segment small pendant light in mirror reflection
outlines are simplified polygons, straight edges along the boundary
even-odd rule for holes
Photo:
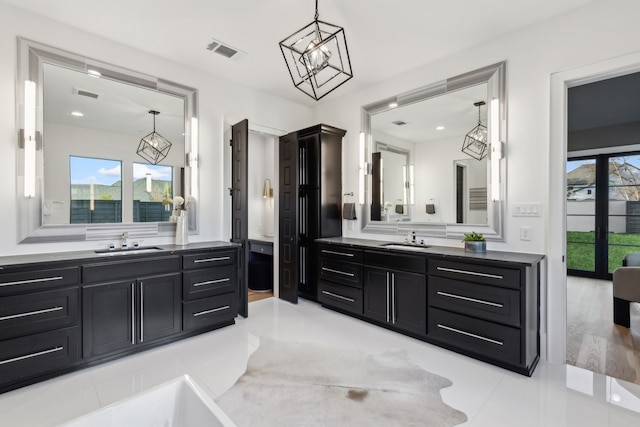
[[[155,130],[155,119],[159,112],[151,109],[148,113],[153,115],[153,131],[141,139],[136,153],[152,164],[157,164],[167,156],[172,144]]]
[[[488,147],[487,128],[481,122],[481,107],[486,104],[484,101],[474,102],[474,106],[478,107],[478,125],[468,132],[465,137],[461,151],[477,160],[481,160],[488,154]]]

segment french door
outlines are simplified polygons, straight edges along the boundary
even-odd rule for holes
[[[640,251],[640,151],[627,153],[605,154],[568,159],[567,164],[567,268],[570,275],[583,276],[611,280],[613,270],[622,265],[622,260],[627,253]]]

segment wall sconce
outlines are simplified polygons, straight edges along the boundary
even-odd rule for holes
[[[269,205],[270,207],[274,196],[273,195],[273,190],[271,181],[268,177],[264,180],[262,196],[264,200],[265,199],[269,198]]]
[[[151,173],[146,173],[145,177],[146,183],[146,191],[147,193],[151,193],[152,191],[152,178]]]
[[[490,141],[491,153],[490,159],[491,167],[491,195],[492,201],[500,201],[500,161],[503,156],[503,151],[502,142],[500,138],[499,101],[497,98],[492,98],[490,106],[490,120],[491,124],[490,129],[491,143]]]
[[[318,1],[316,0],[314,21],[303,28],[284,39],[279,44],[291,77],[295,87],[317,101],[353,77],[344,28],[318,20]]]
[[[402,170],[404,186],[404,194],[403,203],[405,204],[414,205],[414,198],[415,194],[414,189],[414,165],[409,165],[408,168],[405,164]]]
[[[190,181],[190,188],[191,194],[198,200],[199,194],[199,183],[198,179],[199,157],[198,134],[198,119],[192,116],[191,125],[191,142],[190,147],[191,151],[188,156],[188,163],[190,167],[191,174]]]
[[[364,132],[360,132],[359,137],[359,168],[358,185],[359,193],[358,200],[360,205],[364,205],[365,201],[365,188],[366,176],[368,173],[368,164],[365,158],[365,136]]]
[[[27,198],[35,197],[36,187],[36,154],[38,134],[36,131],[36,82],[26,80],[24,87],[24,123],[20,133],[19,141],[19,145],[24,148],[24,196]]]

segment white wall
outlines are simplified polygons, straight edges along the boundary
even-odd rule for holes
[[[565,185],[562,180],[550,182],[550,86],[552,73],[583,66],[640,50],[640,28],[637,24],[637,18],[640,14],[640,3],[636,0],[611,0],[596,2],[559,17],[480,45],[367,88],[320,105],[315,112],[316,121],[322,121],[347,130],[344,147],[343,176],[344,190],[358,192],[358,135],[360,131],[360,107],[375,101],[506,59],[507,95],[508,99],[507,160],[507,182],[505,226],[506,242],[488,242],[488,249],[547,254],[551,246],[562,247],[563,234],[549,235],[549,187]],[[564,281],[555,274],[542,288],[543,303],[542,310],[543,357],[546,349],[552,360],[561,361],[564,350],[562,342],[563,325],[547,324],[547,319],[562,319],[564,307],[553,304],[552,313],[546,314],[546,305],[564,291]],[[511,217],[511,205],[518,202],[543,202],[543,217]],[[532,239],[524,242],[519,239],[519,228],[524,225],[532,227]],[[375,238],[381,236],[363,235],[358,226],[351,230],[345,228],[344,235]],[[430,243],[459,246],[460,242],[444,239],[430,239]],[[367,72],[355,69],[355,75]],[[562,172],[554,171],[554,176],[561,176]],[[561,262],[554,258],[551,262]]]
[[[249,237],[273,236],[275,223],[275,195],[278,191],[278,178],[275,174],[274,143],[275,145],[275,137],[249,132],[248,171],[248,202],[249,216],[248,233]],[[264,185],[266,179],[270,180],[274,195],[274,198],[262,198]],[[269,186],[267,182],[267,193]]]
[[[198,89],[200,149],[200,186],[199,211],[207,213],[200,218],[200,234],[190,237],[190,241],[202,241],[221,240],[228,235],[229,225],[225,215],[229,209],[228,193],[224,184],[224,147],[228,142],[224,137],[224,123],[233,123],[245,118],[264,126],[290,131],[313,125],[311,108],[306,107],[214,76],[128,47],[22,11],[0,3],[0,56],[2,60],[0,70],[0,147],[3,154],[0,158],[3,184],[0,188],[0,200],[16,200],[16,155],[18,127],[16,123],[15,92],[17,66],[16,36],[21,36],[92,58],[193,87]],[[0,224],[0,255],[95,248],[100,242],[83,243],[18,245],[16,231],[17,212],[14,203],[7,203],[4,212],[4,220]],[[157,239],[147,241],[155,244],[170,243],[171,239]],[[235,120],[225,122],[225,118]]]

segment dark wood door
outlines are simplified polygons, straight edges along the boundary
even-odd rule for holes
[[[390,321],[390,285],[389,272],[385,269],[373,267],[364,267],[364,289],[363,293],[364,303],[364,316],[375,321],[386,323]]]
[[[231,191],[232,201],[232,235],[231,242],[238,243],[243,246],[240,252],[239,269],[239,288],[237,293],[238,313],[244,317],[248,317],[248,286],[247,282],[248,272],[247,262],[248,258],[248,144],[248,121],[246,119],[232,126],[232,138],[231,142],[232,152],[232,187]]]
[[[299,275],[298,266],[299,252],[298,212],[299,208],[298,201],[298,189],[299,185],[298,164],[299,160],[298,153],[298,143],[296,133],[291,133],[279,138],[279,271],[279,297],[293,303],[298,303],[298,291]]]
[[[136,345],[136,329],[135,325],[136,307],[136,281],[125,281],[100,285],[88,286],[83,289],[83,358],[90,358],[126,350]]]
[[[181,273],[145,278],[138,280],[140,324],[138,341],[147,342],[177,334],[181,331]]]
[[[391,304],[392,320],[394,327],[410,332],[416,333],[422,335],[426,335],[426,320],[427,300],[426,275],[404,272],[392,272],[391,295]]]

